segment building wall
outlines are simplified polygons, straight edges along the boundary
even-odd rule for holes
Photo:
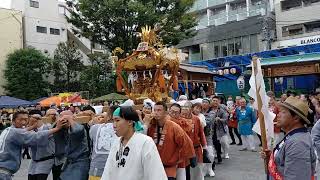
[[[31,1],[12,0],[12,8],[22,10],[24,17],[24,29],[25,39],[24,43],[25,47],[33,47],[40,50],[44,53],[52,57],[57,46],[61,42],[67,42],[67,22],[65,18],[64,14],[59,11],[59,6],[58,6],[60,2],[57,0],[33,0],[38,3],[39,7],[31,7]],[[46,33],[41,33],[37,32],[37,26],[46,27]],[[59,30],[59,35],[50,34],[50,28],[53,28]]]
[[[320,1],[315,3],[306,4],[305,1],[299,0],[275,0],[275,9],[276,19],[277,25],[276,24],[277,35],[277,40],[280,41],[299,38],[311,36],[318,35],[320,34],[320,29],[312,32],[307,32],[305,24],[307,24],[313,21],[319,20],[320,14]],[[301,33],[294,34],[296,33],[290,33],[290,35],[285,35],[283,30],[291,27],[289,26],[293,27],[293,25],[298,25],[301,24],[302,29]],[[295,2],[294,1],[296,2],[294,3],[301,4],[291,8],[285,8],[286,6],[286,2],[291,5]]]
[[[4,9],[0,8],[0,62],[0,95],[4,94],[4,89],[1,87],[5,84],[5,80],[3,76],[7,57],[7,55],[11,53],[15,50],[18,49],[23,48],[23,43],[22,22],[22,13],[19,11],[12,10],[8,9]]]
[[[263,18],[262,18],[267,12],[272,14],[273,10],[273,0],[266,1],[258,0],[196,0],[194,6],[190,11],[198,14],[198,24],[195,28],[197,31],[197,35],[191,38],[181,41],[177,47],[183,49],[183,51],[189,53],[189,62],[207,60],[221,57],[239,55],[255,52],[267,50],[266,43],[264,43],[262,34]],[[272,17],[268,20],[271,26],[271,34],[273,34],[275,30],[274,22],[271,22]]]
[[[207,28],[199,30],[198,31],[197,35],[189,39],[184,40],[177,46],[180,48],[189,53],[189,62],[199,61],[212,59],[221,57],[246,54],[249,53],[262,51],[266,50],[265,43],[262,41],[263,37],[261,33],[262,29],[262,19],[253,17],[237,22],[231,22],[227,24],[218,26],[211,26]]]

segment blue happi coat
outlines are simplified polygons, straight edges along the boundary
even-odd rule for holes
[[[250,107],[247,106],[245,110],[242,110],[239,108],[236,109],[236,114],[238,122],[238,130],[240,135],[252,135],[253,133],[252,128],[255,123],[257,119],[256,118],[256,114],[254,110]]]

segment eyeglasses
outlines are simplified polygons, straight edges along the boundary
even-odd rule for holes
[[[180,111],[176,111],[170,110],[169,113],[173,115],[179,115],[180,113]]]

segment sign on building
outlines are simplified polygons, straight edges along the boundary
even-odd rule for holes
[[[304,45],[320,43],[320,35],[316,35],[318,36],[312,36],[300,38],[293,39],[280,41],[280,47],[285,47],[296,46],[300,46]]]
[[[245,83],[244,76],[239,76],[238,80],[237,78],[237,83],[238,89],[243,90],[245,87]]]

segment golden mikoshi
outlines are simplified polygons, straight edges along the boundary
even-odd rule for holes
[[[127,96],[138,104],[142,103],[144,99],[150,98],[154,101],[169,101],[168,92],[174,90],[178,90],[178,80],[177,76],[180,62],[183,58],[180,52],[175,48],[168,48],[163,46],[159,37],[157,36],[156,31],[149,26],[144,26],[140,34],[141,38],[141,42],[133,53],[125,58],[119,60],[115,53],[123,53],[122,48],[116,48],[113,52],[113,58],[116,65],[116,73],[117,77],[116,82],[118,92],[125,92]],[[123,72],[127,73],[127,78],[123,76]]]

